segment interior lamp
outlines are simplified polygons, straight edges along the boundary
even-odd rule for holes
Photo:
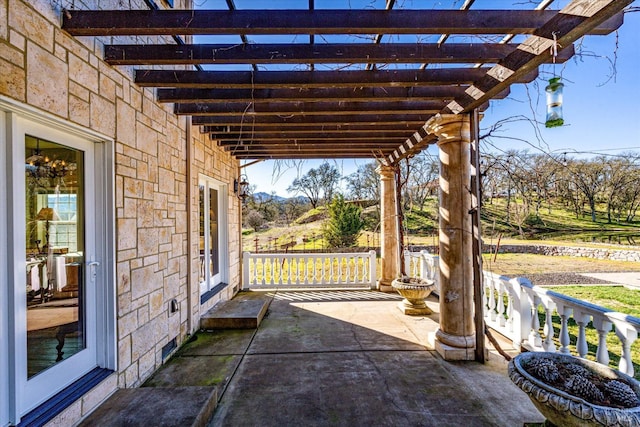
[[[58,221],[61,219],[57,213],[53,208],[47,207],[43,207],[45,208],[41,208],[35,218],[38,221],[45,221],[45,239],[43,247],[43,250],[47,250],[49,247],[49,235],[50,237],[49,228],[49,221]]]

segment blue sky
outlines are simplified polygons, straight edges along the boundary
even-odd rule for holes
[[[591,157],[597,154],[618,155],[626,151],[640,151],[640,40],[640,12],[626,13],[624,23],[618,32],[605,36],[589,36],[576,43],[576,51],[581,50],[583,55],[575,57],[565,64],[541,66],[539,79],[527,85],[513,85],[508,99],[492,101],[481,123],[481,128],[487,128],[498,121],[518,115],[544,122],[545,110],[544,88],[547,79],[556,74],[562,75],[564,85],[564,127],[547,129],[542,125],[537,132],[527,120],[507,124],[498,135],[482,146],[483,152],[498,152],[513,149],[527,149],[532,153],[565,153],[569,156]],[[287,196],[286,189],[294,179],[313,167],[317,167],[322,161],[286,162],[265,161],[244,169],[250,183],[256,186],[256,190]],[[289,8],[307,8],[308,0],[268,1],[235,0],[237,8]],[[384,8],[384,0],[315,0],[315,8],[357,8],[369,5],[376,8]],[[458,8],[464,2],[460,0],[426,1],[399,0],[395,5],[409,9],[413,7]],[[533,8],[533,2],[510,0],[477,0],[473,8]],[[329,160],[345,175],[354,172],[363,161],[350,160]],[[225,0],[195,0],[203,9],[226,9]],[[250,40],[257,42],[292,42],[292,35],[283,40],[249,35]],[[569,0],[555,1],[550,9],[558,9],[564,6]],[[217,39],[211,42],[236,42],[238,41]],[[640,6],[637,0],[632,6]],[[615,75],[613,66],[615,60]]]

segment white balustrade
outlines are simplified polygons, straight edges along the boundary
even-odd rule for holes
[[[310,253],[294,254],[286,253],[264,254],[243,253],[243,289],[270,289],[337,288],[346,289],[363,288],[376,289],[376,251],[370,251],[366,253]]]
[[[531,351],[544,351],[559,352],[568,354],[573,353],[584,358],[589,353],[589,344],[595,347],[595,360],[608,366],[610,359],[607,339],[613,330],[621,345],[620,359],[617,369],[633,377],[634,371],[631,354],[631,345],[637,340],[640,333],[640,319],[635,317],[623,314],[534,285],[524,278],[509,278],[484,271],[483,275],[484,301],[485,310],[484,317],[486,325],[512,340],[515,348],[523,347]],[[425,259],[424,263],[430,266],[429,274],[436,275],[438,258],[424,251],[411,256]],[[576,323],[578,330],[572,346],[569,330],[570,318]],[[595,329],[597,341],[589,343],[587,339],[587,330],[591,328]],[[553,325],[552,316],[557,313],[560,320],[560,326],[557,337]],[[560,344],[559,349],[556,342]]]

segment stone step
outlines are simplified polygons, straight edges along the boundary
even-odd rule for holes
[[[185,387],[147,387],[118,390],[78,426],[87,427],[148,426],[162,427],[183,426],[205,427],[210,420],[217,405],[218,397],[218,387],[202,387],[189,386]]]
[[[253,329],[257,328],[265,315],[272,299],[271,296],[262,293],[254,292],[241,292],[232,299],[228,301],[220,303],[213,307],[201,317],[200,322],[201,329],[209,330],[216,329]]]

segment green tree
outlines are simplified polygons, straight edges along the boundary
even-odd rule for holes
[[[359,206],[345,202],[343,195],[337,195],[329,206],[329,218],[323,225],[323,230],[324,236],[329,246],[334,248],[355,246],[362,230],[364,227],[364,222],[361,216],[361,209]]]

